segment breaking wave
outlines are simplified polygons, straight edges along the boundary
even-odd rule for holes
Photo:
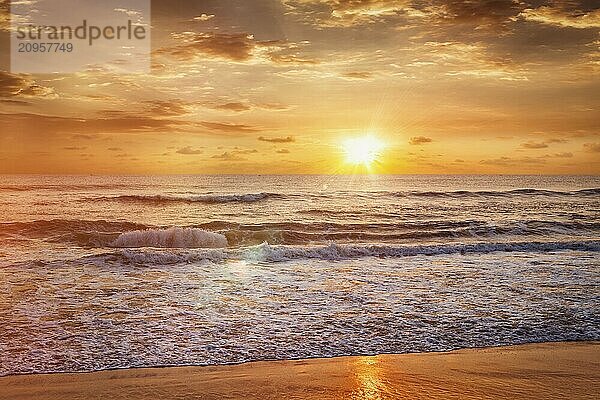
[[[164,194],[156,195],[126,195],[107,197],[107,196],[92,198],[98,201],[107,200],[162,204],[169,203],[201,203],[210,204],[233,203],[237,202],[242,203],[251,203],[269,199],[283,197],[279,194],[262,192],[260,193],[236,194],[213,194],[191,195],[168,195]]]
[[[195,228],[182,228],[175,227],[166,229],[151,229],[128,232],[122,234],[110,245],[113,247],[124,247],[128,248],[143,247],[178,248],[216,248],[227,247],[228,243],[226,237],[222,234],[210,232]]]
[[[69,243],[86,248],[111,247],[240,247],[257,245],[263,243],[287,245],[310,245],[331,243],[426,243],[431,241],[498,240],[533,238],[554,239],[594,238],[600,234],[600,221],[556,221],[534,220],[493,222],[482,220],[447,221],[437,220],[369,223],[299,222],[279,222],[244,224],[225,221],[213,221],[195,225],[178,227],[156,226],[117,221],[58,220],[6,223],[0,225],[0,239],[15,239],[24,240],[35,239],[53,243]]]
[[[600,240],[590,240],[586,241],[561,241],[547,242],[533,241],[529,242],[465,243],[421,245],[372,245],[340,244],[332,243],[327,245],[311,246],[272,245],[265,243],[255,246],[241,248],[205,249],[171,249],[167,250],[147,249],[126,249],[113,253],[90,256],[85,259],[96,263],[115,262],[119,264],[152,265],[171,265],[202,262],[222,262],[228,260],[242,260],[254,262],[278,262],[308,259],[328,260],[333,261],[370,257],[385,258],[392,258],[422,256],[482,254],[499,252],[538,253],[568,251],[600,252]]]

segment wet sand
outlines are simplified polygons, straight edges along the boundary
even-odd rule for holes
[[[569,343],[547,343],[505,347],[463,350],[445,353],[429,353],[349,357],[288,361],[253,362],[239,365],[200,367],[154,368],[105,371],[91,373],[8,376],[0,378],[0,399],[189,399],[457,399],[600,399],[600,342],[573,342]]]

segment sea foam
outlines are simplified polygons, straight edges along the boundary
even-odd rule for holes
[[[174,227],[166,229],[155,229],[139,230],[122,233],[112,244],[113,247],[122,247],[126,248],[145,247],[178,248],[218,248],[227,247],[228,243],[226,237],[222,234],[211,232],[196,228],[187,228]]]

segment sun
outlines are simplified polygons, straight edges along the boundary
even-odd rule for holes
[[[344,141],[342,145],[346,158],[346,162],[351,164],[369,166],[374,162],[378,160],[384,148],[383,142],[374,136],[362,136],[364,137],[351,138]]]

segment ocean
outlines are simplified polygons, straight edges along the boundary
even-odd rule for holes
[[[73,372],[132,367],[223,364],[262,360],[435,351],[547,341],[600,340],[600,177],[528,176],[32,176],[0,176],[0,375],[66,371]]]

